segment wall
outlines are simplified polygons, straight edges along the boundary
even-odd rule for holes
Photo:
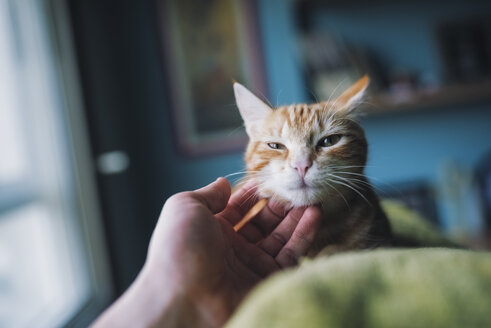
[[[456,161],[472,169],[483,155],[491,149],[491,135],[488,128],[491,118],[491,104],[470,104],[463,107],[423,111],[415,113],[391,114],[367,118],[363,120],[370,146],[368,175],[384,183],[395,183],[413,180],[436,180],[440,165],[447,161]],[[322,28],[335,28],[344,38],[374,47],[385,54],[391,66],[408,67],[433,76],[438,79],[441,73],[432,33],[435,18],[451,17],[462,12],[462,5],[453,3],[449,6],[419,3],[415,5],[381,5],[369,8],[362,6],[357,10],[341,7],[318,16],[316,24]],[[275,104],[306,101],[308,90],[303,86],[300,61],[295,44],[296,36],[292,1],[262,0],[260,4],[261,25],[271,101]],[[169,190],[173,192],[184,189],[197,187],[213,180],[218,176],[241,170],[242,166],[241,154],[233,154],[196,160],[182,160],[172,149],[166,149],[166,156],[173,173],[173,179]],[[464,6],[464,13],[475,10]]]
[[[370,151],[367,175],[383,189],[399,189],[414,181],[426,183],[434,190],[442,226],[449,233],[457,235],[464,230],[478,230],[479,226],[468,222],[454,223],[464,217],[469,221],[476,220],[478,201],[474,199],[463,200],[456,197],[449,201],[448,188],[457,178],[453,175],[471,173],[484,157],[491,152],[491,133],[489,129],[491,121],[491,102],[475,102],[400,114],[389,113],[366,118],[363,123],[369,141]],[[342,5],[324,6],[311,16],[311,29],[328,32],[348,42],[366,49],[376,56],[386,69],[393,72],[408,71],[427,83],[434,84],[445,83],[443,66],[437,31],[440,22],[457,19],[464,19],[491,14],[491,3],[480,1],[448,1],[443,4],[437,1],[397,2],[382,1],[374,4]],[[463,189],[461,193],[472,193],[473,189]],[[454,166],[458,167],[460,173],[448,169]],[[458,208],[450,203],[459,203]],[[455,195],[458,191],[449,191]],[[476,227],[464,227],[469,224]]]
[[[302,85],[301,74],[295,47],[295,36],[293,16],[293,1],[273,0],[263,1],[258,2],[261,29],[265,64],[267,70],[266,74],[270,90],[270,101],[275,104],[305,101],[305,93]],[[196,188],[215,180],[217,177],[244,170],[244,164],[241,152],[211,157],[196,159],[185,159],[178,155],[171,141],[173,137],[171,133],[169,122],[165,122],[169,141],[163,151],[166,159],[166,168],[169,174],[169,178],[166,190],[170,193]]]
[[[491,151],[491,135],[489,128],[491,121],[491,102],[424,110],[413,113],[386,114],[364,118],[362,123],[365,128],[370,147],[367,175],[378,188],[394,194],[408,185],[419,183],[427,185],[434,193],[440,223],[449,233],[459,234],[468,223],[455,223],[458,215],[452,205],[460,200],[445,200],[442,186],[451,182],[446,181],[450,173],[445,170],[452,164],[467,172],[472,172],[486,154]],[[327,30],[349,42],[365,47],[378,55],[385,66],[395,71],[399,69],[412,71],[429,83],[442,83],[443,72],[436,36],[437,21],[468,16],[481,12],[490,12],[491,4],[475,1],[465,3],[453,1],[444,5],[433,2],[401,3],[387,3],[355,6],[341,5],[330,7],[326,5],[312,17],[312,26],[320,30]],[[294,5],[292,1],[264,0],[259,2],[260,20],[271,102],[276,105],[307,101],[309,91],[304,85],[302,78],[302,63],[296,43],[298,35],[296,31]],[[242,155],[238,153],[196,160],[185,160],[179,157],[172,148],[166,148],[167,165],[172,174],[166,190],[170,193],[199,187],[223,175],[242,170],[243,166]],[[460,207],[479,205],[473,199],[471,204],[461,204]],[[476,217],[480,213],[465,213],[463,215]],[[474,224],[474,230],[481,228],[481,224]]]
[[[130,158],[130,168],[122,174],[109,176],[97,174],[117,291],[122,292],[134,278],[144,261],[149,238],[165,199],[176,192],[199,187],[227,174],[243,169],[242,152],[238,152],[196,159],[185,159],[177,153],[174,143],[167,92],[169,83],[162,61],[162,49],[157,10],[154,0],[140,1],[74,0],[70,2],[75,34],[94,158],[107,151],[120,150],[127,152]],[[489,128],[491,113],[489,104],[409,114],[398,114],[367,118],[363,121],[370,144],[369,176],[383,183],[395,184],[412,180],[428,179],[433,182],[437,177],[439,164],[447,160],[456,160],[469,167],[474,167],[482,155],[491,148]],[[271,102],[278,104],[307,101],[308,94],[301,77],[301,65],[295,45],[296,41],[293,0],[259,0],[260,23]],[[425,52],[425,46],[418,43],[419,29],[414,29],[412,34],[404,37],[404,42],[393,47],[394,57],[406,63],[421,66],[422,70],[433,69],[435,61],[432,52]],[[384,45],[397,43],[397,33],[377,41]],[[380,20],[389,19],[391,15],[382,13],[377,16]],[[353,17],[363,18],[362,10]],[[347,32],[355,21],[345,25]],[[415,56],[414,52],[428,55]]]

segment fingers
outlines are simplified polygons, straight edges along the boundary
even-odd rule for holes
[[[237,231],[239,230],[253,218],[259,214],[264,208],[268,203],[268,199],[263,198],[258,201],[246,214],[234,227],[234,230]]]
[[[308,207],[301,215],[301,211],[292,210],[289,214],[292,213],[291,217],[287,221],[284,225],[280,224],[267,239],[268,241],[265,240],[261,246],[266,252],[273,256],[277,253],[275,258],[278,264],[282,267],[287,267],[297,264],[300,257],[305,255],[312,244],[321,225],[321,218],[322,214],[319,208],[315,207]],[[297,224],[294,224],[298,217]]]
[[[269,235],[274,228],[282,221],[285,216],[287,212],[285,206],[271,200],[266,207],[254,218],[238,232],[245,237],[248,241],[252,243],[256,243],[263,239],[265,236]]]
[[[264,278],[273,272],[277,271],[281,268],[275,260],[275,259],[266,253],[255,245],[250,243],[241,236],[237,236],[234,240],[233,247],[238,260],[237,262],[251,270],[260,277]]]
[[[230,197],[231,192],[231,188],[229,182],[224,178],[219,178],[214,182],[204,187],[199,189],[192,192],[191,193],[195,198],[209,208],[211,212],[215,214],[221,211],[225,208]]]
[[[292,235],[300,220],[305,212],[306,208],[293,208],[284,219],[265,239],[261,241],[258,245],[260,247],[271,256],[276,257],[281,249],[283,248]]]
[[[239,190],[235,191],[230,198],[226,208],[220,215],[222,217],[229,222],[233,226],[240,221],[249,210],[258,200],[256,193],[255,182],[248,182],[242,186]]]
[[[261,277],[264,277],[277,270],[297,264],[300,257],[305,255],[312,244],[319,229],[321,224],[321,212],[319,208],[315,207],[292,209],[284,219],[274,230],[271,234],[258,244],[252,243],[241,236],[237,236],[235,240],[234,247],[237,256],[241,263],[248,267]]]

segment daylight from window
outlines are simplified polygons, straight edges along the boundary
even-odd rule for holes
[[[11,2],[0,0],[0,327],[49,327],[62,325],[83,302],[87,295],[87,282],[81,259],[80,239],[75,230],[77,216],[73,200],[74,194],[70,161],[65,150],[61,112],[54,98],[56,94],[56,83],[46,73],[52,69],[46,55],[49,50],[49,43],[45,34],[37,2],[31,1]]]

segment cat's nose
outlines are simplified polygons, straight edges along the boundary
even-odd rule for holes
[[[309,160],[301,160],[303,161],[299,161],[293,164],[293,167],[297,172],[300,176],[302,178],[304,178],[308,170],[312,165],[312,162]]]

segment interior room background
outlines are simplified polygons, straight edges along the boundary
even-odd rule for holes
[[[221,19],[239,26],[236,44],[219,46],[241,50],[237,57],[226,57],[242,66],[235,76],[226,76],[232,94],[232,80],[243,77],[245,85],[275,105],[313,101],[325,97],[366,72],[372,77],[371,94],[362,121],[369,143],[369,158],[366,173],[381,195],[401,200],[418,211],[448,235],[478,247],[489,247],[490,212],[491,104],[491,3],[482,1],[372,1],[260,0],[248,2],[245,8],[241,1],[203,1],[204,11],[222,3],[218,14],[231,9],[236,16]],[[79,108],[78,116],[68,115],[72,141],[59,149],[75,149],[65,162],[79,175],[78,189],[71,189],[83,209],[86,199],[93,197],[89,210],[79,210],[82,223],[87,216],[100,218],[100,224],[93,231],[85,227],[85,245],[92,257],[92,267],[104,266],[104,270],[91,269],[89,288],[106,291],[85,320],[93,318],[103,306],[126,289],[143,265],[150,236],[166,198],[177,192],[201,187],[219,177],[243,170],[244,139],[240,138],[241,124],[232,120],[231,129],[209,143],[188,146],[181,121],[189,118],[182,112],[202,104],[189,103],[190,89],[181,81],[186,58],[198,58],[175,49],[199,49],[192,39],[184,42],[177,33],[188,33],[192,25],[185,25],[187,2],[159,0],[123,1],[69,0],[60,5],[53,1],[21,1],[22,5],[4,0],[0,10],[8,18],[14,41],[23,30],[27,12],[38,12],[46,41],[46,62],[62,75],[63,87],[55,85],[53,98],[61,113],[74,106]],[[0,189],[0,234],[6,231],[6,219],[17,205],[5,206],[8,193]],[[0,239],[0,302],[8,302],[8,283],[6,266],[2,267],[2,244]],[[238,110],[227,98],[220,103],[221,114]],[[64,319],[70,319],[90,297],[86,296],[68,311]],[[214,92],[212,82],[195,97],[206,102],[206,94]],[[0,325],[13,319],[0,311]],[[40,119],[30,114],[23,120]],[[60,139],[69,134],[59,130]],[[4,89],[7,82],[0,80]],[[71,92],[75,84],[77,93]]]

